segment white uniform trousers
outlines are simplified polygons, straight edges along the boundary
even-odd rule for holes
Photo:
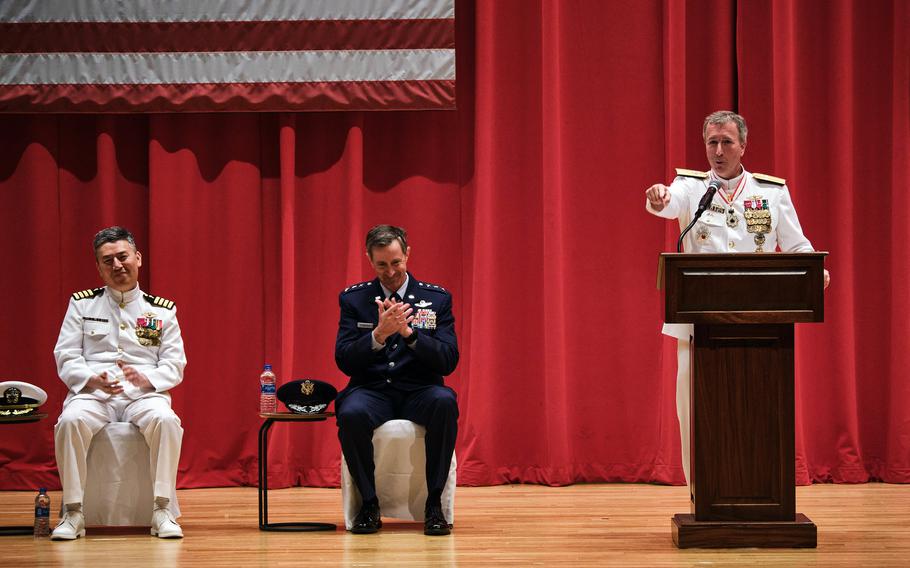
[[[173,411],[168,400],[162,397],[147,397],[133,401],[121,395],[105,401],[90,399],[73,399],[64,408],[55,427],[55,453],[63,488],[63,504],[79,503],[83,501],[86,482],[86,459],[93,436],[109,422],[129,422],[137,426],[149,446],[150,464],[153,480],[153,496],[170,497],[175,488],[176,478],[183,433],[179,417]]]
[[[690,478],[690,374],[690,338],[678,339],[677,354],[677,368],[676,399],[677,413],[680,427],[682,458],[683,472],[688,485]]]

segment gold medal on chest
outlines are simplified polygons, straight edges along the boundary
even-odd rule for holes
[[[756,245],[756,252],[764,252],[763,247],[766,241],[766,234],[770,233],[772,221],[768,200],[764,199],[760,196],[752,196],[751,198],[744,201],[744,216],[746,220],[747,227],[747,231],[754,234],[754,241]]]

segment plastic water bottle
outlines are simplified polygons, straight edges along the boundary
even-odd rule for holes
[[[277,412],[276,385],[276,377],[270,364],[265,364],[264,369],[260,377],[260,408],[259,412],[262,414],[268,414]]]
[[[50,498],[46,492],[46,488],[40,488],[35,500],[34,538],[48,537],[50,533],[49,525],[50,523]]]

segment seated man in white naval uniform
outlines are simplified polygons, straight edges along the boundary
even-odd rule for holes
[[[709,183],[716,181],[721,185],[708,208],[684,239],[684,251],[692,253],[719,253],[772,252],[779,249],[784,252],[813,252],[813,246],[803,233],[785,179],[746,171],[740,162],[745,151],[748,131],[744,117],[730,111],[717,111],[706,117],[703,126],[703,137],[710,168],[707,172],[677,168],[677,176],[670,186],[655,184],[646,189],[646,211],[660,217],[679,220],[681,229],[691,222]],[[663,334],[678,338],[677,409],[680,426],[684,475],[688,483],[690,462],[689,413],[689,344],[693,329],[692,324],[664,324]],[[830,279],[829,272],[824,270],[824,287],[828,286]]]
[[[52,540],[73,540],[85,534],[82,503],[86,479],[86,457],[93,436],[110,421],[126,421],[137,426],[150,447],[154,503],[149,503],[151,518],[151,534],[163,538],[182,538],[182,531],[169,508],[169,497],[174,489],[183,432],[180,421],[171,408],[169,391],[182,381],[186,359],[175,307],[172,301],[145,293],[137,285],[142,258],[129,231],[117,226],[99,231],[93,241],[97,269],[106,286],[75,293],[71,297],[54,352],[58,374],[69,390],[55,429],[56,459],[63,487],[64,516],[52,533]]]

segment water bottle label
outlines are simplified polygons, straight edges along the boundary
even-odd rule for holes
[[[50,513],[49,508],[36,507],[35,512],[35,517],[49,517]]]
[[[276,394],[276,386],[273,382],[272,384],[261,384],[261,394],[265,394],[269,395]]]

